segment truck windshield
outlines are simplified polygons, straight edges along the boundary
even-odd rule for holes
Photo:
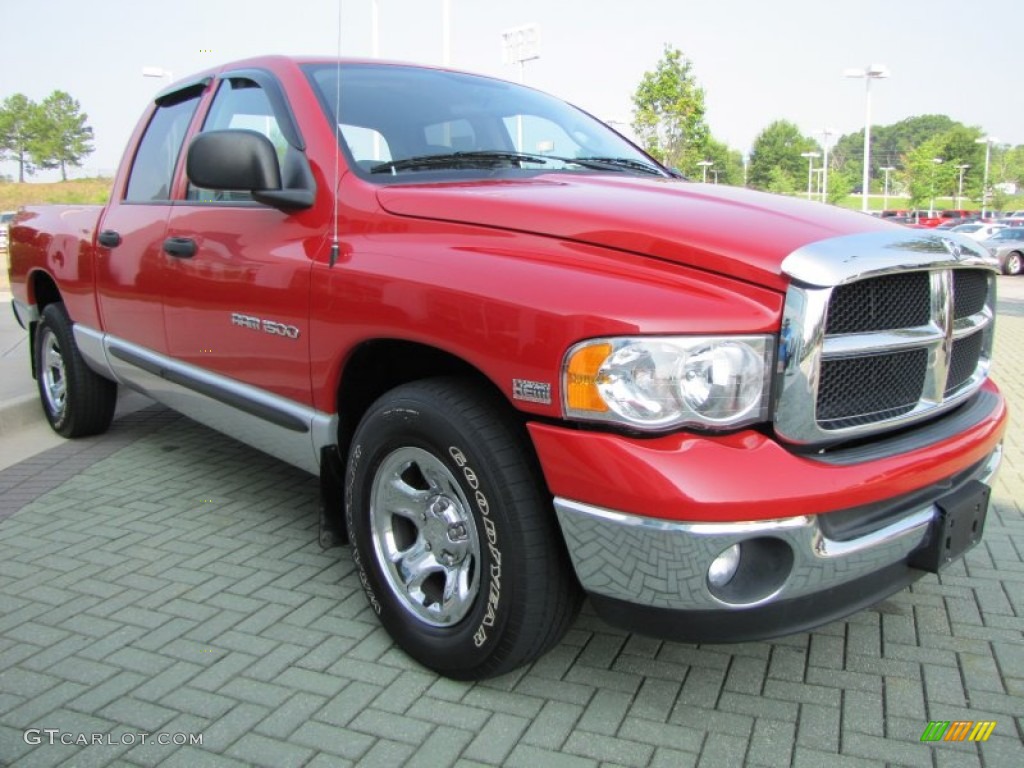
[[[305,70],[331,122],[338,114],[338,133],[342,148],[353,168],[365,178],[386,183],[517,176],[554,171],[669,176],[663,167],[599,120],[553,97],[519,85],[485,77],[419,67],[385,64],[345,64],[341,65],[340,110],[336,112],[338,66],[332,63],[306,65]]]

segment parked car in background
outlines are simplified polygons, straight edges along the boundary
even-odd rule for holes
[[[911,212],[910,219],[911,225],[930,228],[938,226],[941,222],[938,211],[922,210],[916,210]]]
[[[15,214],[15,211],[5,211],[0,213],[0,252],[6,253],[8,249],[9,225]]]
[[[1006,229],[1005,225],[995,224],[988,224],[978,221],[961,224],[952,228],[950,231],[965,235],[975,240],[983,241],[989,239],[1002,230]]]
[[[920,210],[913,212],[917,225],[930,228],[935,228],[942,224],[949,222],[954,222],[953,226],[965,219],[970,217],[971,212],[963,209],[952,209],[948,210]]]
[[[998,259],[1000,268],[1005,275],[1019,275],[1024,265],[1024,227],[1007,227],[983,242],[984,246],[990,250]]]
[[[952,219],[963,219],[970,218],[978,214],[976,212],[964,209],[949,209],[938,212],[940,217],[944,221]]]

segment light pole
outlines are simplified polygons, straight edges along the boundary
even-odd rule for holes
[[[975,139],[976,143],[984,143],[986,146],[982,196],[982,218],[987,218],[987,209],[986,205],[989,192],[989,181],[990,151],[993,143],[998,142],[998,139],[992,136],[987,136],[983,138]]]
[[[379,13],[378,0],[373,0],[372,5],[372,58],[379,59]],[[381,135],[374,130],[372,144],[373,159],[377,161],[381,160]]]
[[[707,183],[707,178],[708,168],[714,165],[714,161],[704,160],[698,162],[697,165],[703,167],[703,183]]]
[[[379,13],[378,0],[372,0],[371,32],[372,50],[371,57],[375,59],[379,58]]]
[[[808,159],[808,173],[807,196],[807,201],[811,200],[812,193],[813,163],[814,159],[820,156],[818,152],[810,151],[801,153],[801,156]]]
[[[822,170],[821,193],[821,199],[822,203],[827,203],[828,163],[829,141],[831,136],[835,134],[834,129],[827,127],[820,132],[823,137],[823,155]]]
[[[965,170],[971,167],[969,164],[961,164],[956,166],[959,171],[958,194],[957,193],[956,209],[960,210],[963,194],[963,183]]]
[[[936,182],[935,178],[936,174],[934,167],[931,176],[931,202],[929,210],[929,218],[933,218],[935,211],[935,202]],[[936,166],[943,164],[943,158],[933,158],[932,161]]]
[[[863,69],[853,68],[844,70],[843,76],[853,78],[863,78],[866,84],[865,115],[864,166],[862,184],[862,211],[867,213],[870,176],[870,145],[871,123],[871,80],[876,79],[881,79],[889,77],[890,73],[885,65],[873,64]]]
[[[501,33],[503,50],[503,59],[506,64],[519,64],[519,82],[523,84],[525,77],[525,62],[540,59],[540,41],[539,28],[536,24],[532,24],[506,30]],[[523,130],[522,115],[517,115],[517,151],[523,151]]]
[[[443,66],[448,67],[451,65],[451,46],[450,23],[450,0],[443,0],[442,11],[442,22],[443,26],[442,39],[442,60]]]
[[[896,170],[896,168],[891,166],[887,166],[880,168],[885,174],[884,181],[883,204],[883,210],[888,209],[889,183],[889,173]]]

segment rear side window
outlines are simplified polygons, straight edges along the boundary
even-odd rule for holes
[[[154,113],[139,145],[129,179],[125,200],[129,202],[156,202],[169,200],[175,170],[185,136],[200,99],[200,94],[196,93],[189,97],[169,103],[162,104]]]

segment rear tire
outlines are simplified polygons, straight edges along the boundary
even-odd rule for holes
[[[381,397],[366,413],[356,431],[349,455],[346,489],[346,520],[358,573],[369,603],[395,641],[421,664],[451,678],[469,680],[496,676],[536,659],[560,640],[577,613],[582,596],[567,556],[546,489],[529,452],[521,425],[511,418],[506,403],[459,379],[434,379],[402,385]]]
[[[72,323],[62,302],[45,306],[35,334],[35,355],[37,382],[44,414],[54,431],[67,438],[90,436],[105,432],[111,424],[116,406],[117,388],[115,383],[99,375],[87,366],[77,347],[72,330]]]
[[[1020,275],[1024,264],[1024,259],[1022,259],[1022,254],[1018,252],[1013,252],[1007,255],[1003,270],[1005,275]]]

